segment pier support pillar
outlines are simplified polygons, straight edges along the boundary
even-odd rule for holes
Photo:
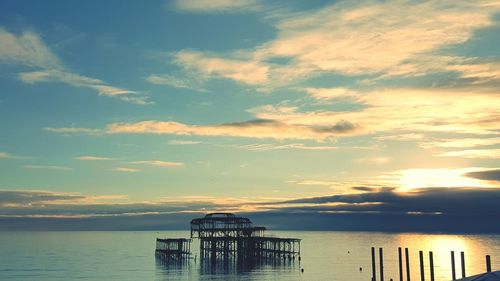
[[[372,247],[371,249],[372,265],[372,281],[376,281],[376,269],[375,252],[375,247]]]
[[[487,272],[491,272],[491,260],[490,255],[486,255],[486,268]]]
[[[424,263],[423,252],[424,251],[419,251],[420,267],[420,269],[421,281],[425,281]]]
[[[433,253],[431,250],[429,253],[430,270],[430,277],[431,281],[434,281],[435,280],[434,273],[434,268]]]
[[[384,281],[384,276],[383,267],[384,269],[383,260],[383,248],[379,248],[379,255],[380,271],[380,281]]]
[[[399,280],[402,281],[403,281],[403,275],[402,258],[402,248],[400,247],[398,247],[398,254],[399,270]]]
[[[411,280],[410,275],[410,266],[409,249],[407,248],[405,248],[405,257],[406,267],[407,281],[410,281]]]
[[[462,278],[465,278],[466,277],[465,264],[465,260],[464,253],[462,250],[461,255],[461,268]]]
[[[456,275],[455,262],[455,258],[454,251],[451,251],[451,262],[452,276],[452,280],[456,280]]]

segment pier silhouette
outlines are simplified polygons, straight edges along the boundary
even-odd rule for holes
[[[210,213],[203,217],[193,219],[190,224],[191,228],[190,233],[192,239],[199,239],[200,245],[200,262],[205,263],[229,262],[242,263],[268,262],[282,264],[291,263],[296,260],[300,260],[300,239],[294,238],[283,238],[267,236],[265,234],[266,228],[262,226],[254,226],[251,220],[244,217],[240,217],[230,213]],[[157,257],[166,261],[177,262],[181,262],[186,260],[191,256],[190,247],[191,239],[179,238],[161,239],[157,238],[156,247],[156,253]]]

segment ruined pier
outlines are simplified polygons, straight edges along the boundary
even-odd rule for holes
[[[156,248],[155,253],[158,258],[166,261],[170,260],[180,262],[185,260],[189,258],[191,253],[190,252],[191,239],[182,238],[170,239],[166,239],[156,238]]]
[[[196,218],[191,221],[191,238],[200,240],[200,260],[214,262],[219,260],[226,261],[265,261],[269,260],[278,261],[293,261],[297,258],[300,258],[300,239],[294,238],[284,238],[265,236],[266,228],[261,226],[254,226],[250,219],[244,217],[240,217],[230,213],[212,213],[200,218]],[[176,244],[172,241],[177,241],[181,243],[183,239],[159,239],[157,242],[157,253],[172,255],[178,254],[178,257],[189,256],[190,253],[183,252],[185,248],[180,244]],[[168,244],[158,244],[159,240],[173,243],[171,247],[164,247]],[[158,253],[159,245],[161,249]]]

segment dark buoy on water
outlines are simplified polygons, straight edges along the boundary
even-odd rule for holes
[[[300,257],[299,255],[298,260],[301,261],[301,256]]]
[[[301,270],[302,274],[304,272],[304,268],[302,268]]]
[[[361,268],[360,266],[359,271],[362,272],[362,267]]]

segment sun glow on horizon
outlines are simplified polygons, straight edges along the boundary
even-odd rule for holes
[[[472,178],[465,175],[470,172],[481,170],[477,168],[450,169],[444,168],[440,168],[438,169],[410,169],[399,171],[395,176],[396,180],[395,181],[399,186],[401,191],[407,191],[420,188],[445,187],[490,187],[494,186],[487,181]]]

